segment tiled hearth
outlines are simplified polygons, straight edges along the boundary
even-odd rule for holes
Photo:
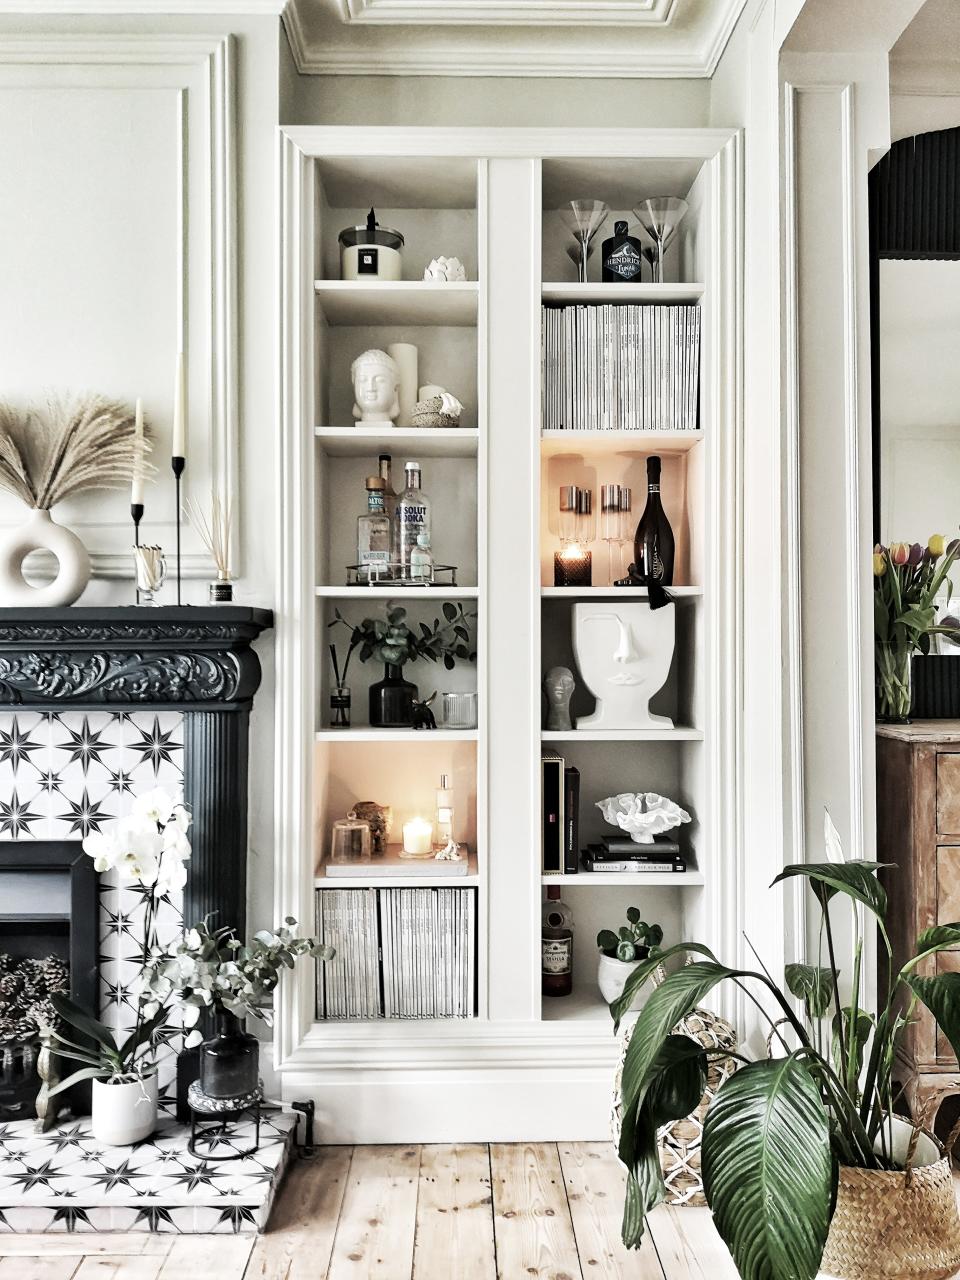
[[[253,1233],[265,1226],[290,1150],[297,1116],[265,1111],[261,1124],[260,1148],[252,1157],[219,1163],[194,1157],[186,1151],[188,1131],[167,1117],[151,1140],[129,1147],[104,1147],[91,1139],[88,1119],[70,1120],[44,1136],[35,1135],[28,1120],[0,1125],[0,1232],[98,1232]],[[252,1142],[253,1122],[243,1122],[232,1140],[246,1148]],[[225,1141],[215,1155],[225,1155],[231,1144]]]

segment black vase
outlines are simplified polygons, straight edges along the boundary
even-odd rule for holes
[[[372,727],[401,728],[413,726],[414,702],[418,695],[418,689],[416,685],[403,679],[401,666],[386,664],[384,679],[371,685],[369,691],[369,720]]]
[[[215,1036],[200,1045],[200,1083],[203,1093],[211,1098],[220,1099],[238,1098],[255,1091],[259,1083],[259,1043],[256,1037],[246,1032],[240,1019],[230,1011],[217,1009]]]

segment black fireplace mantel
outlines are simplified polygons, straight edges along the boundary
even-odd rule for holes
[[[249,711],[261,677],[260,663],[250,644],[274,622],[269,610],[230,605],[212,606],[0,609],[0,710],[129,712],[133,710],[182,712],[184,717],[184,797],[194,816],[191,831],[193,850],[185,892],[184,917],[188,925],[215,913],[217,925],[233,925],[242,934],[245,922]]]
[[[273,623],[271,611],[240,606],[224,605],[212,607],[17,608],[0,610],[0,706],[85,709],[131,705],[184,710],[188,707],[248,708],[260,681],[260,664],[250,644]]]

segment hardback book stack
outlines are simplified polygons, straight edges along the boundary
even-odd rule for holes
[[[696,305],[591,304],[542,307],[542,426],[544,430],[596,431],[600,430],[679,431],[698,429],[700,346],[700,308]]]
[[[666,837],[655,837],[653,843],[643,844],[634,842],[627,836],[603,835],[600,842],[588,845],[581,855],[584,871],[600,873],[684,873],[687,869],[686,859],[681,853],[679,843]]]
[[[467,1018],[475,1015],[476,894],[472,889],[419,888],[326,890],[318,891],[317,924],[319,939],[337,948],[335,958],[317,966],[317,1016],[321,1019],[432,1018]]]
[[[578,869],[579,835],[579,797],[580,775],[576,768],[566,766],[563,758],[555,752],[543,752],[541,790],[543,810],[542,817],[542,873],[546,875],[575,874]]]

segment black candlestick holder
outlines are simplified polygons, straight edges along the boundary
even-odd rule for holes
[[[175,480],[176,526],[176,571],[177,605],[182,605],[181,594],[181,482],[185,467],[185,457],[174,455],[171,459],[171,465]]]
[[[139,528],[144,512],[144,503],[131,503],[130,511],[134,526],[135,538],[134,547],[139,547],[140,543]],[[136,587],[136,603],[140,604],[140,593],[139,584]],[[135,561],[135,582],[139,582],[137,571],[136,558]]]

